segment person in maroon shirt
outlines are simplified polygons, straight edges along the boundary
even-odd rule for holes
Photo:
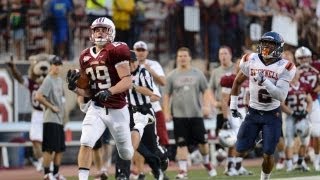
[[[67,76],[68,88],[79,95],[86,97],[90,97],[91,101],[83,121],[80,150],[78,155],[79,177],[80,180],[87,180],[89,175],[89,170],[92,163],[92,155],[91,157],[92,148],[107,127],[108,127],[115,141],[119,156],[124,160],[131,160],[135,150],[138,146],[145,126],[148,122],[148,118],[141,116],[135,120],[135,125],[131,134],[130,131],[130,114],[127,106],[126,95],[127,91],[132,87],[132,82],[129,64],[130,56],[130,51],[127,45],[122,42],[114,42],[115,34],[115,27],[113,22],[109,19],[105,17],[100,17],[93,22],[91,26],[92,35],[90,40],[96,45],[82,51],[79,59],[80,71],[85,73],[89,79],[89,86],[85,89],[81,89],[76,86],[81,73],[77,70],[69,70]]]

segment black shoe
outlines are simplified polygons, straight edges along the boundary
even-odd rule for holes
[[[108,174],[106,173],[102,173],[100,176],[100,180],[108,180]]]
[[[145,180],[145,174],[141,173],[141,175],[140,173],[137,180]]]

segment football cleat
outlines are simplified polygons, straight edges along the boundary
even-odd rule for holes
[[[183,180],[188,179],[187,172],[182,170],[180,170],[180,172],[176,175],[175,179],[185,179]]]

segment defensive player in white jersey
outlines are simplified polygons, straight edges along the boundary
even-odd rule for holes
[[[233,117],[241,117],[241,115],[238,111],[238,97],[242,83],[249,77],[249,91],[250,95],[248,112],[238,132],[236,146],[237,155],[243,157],[255,146],[255,141],[260,131],[262,131],[263,141],[263,159],[261,175],[261,179],[265,180],[270,178],[270,176],[274,163],[274,159],[273,155],[281,133],[282,124],[282,120],[280,107],[280,103],[286,99],[289,87],[289,82],[293,79],[296,69],[295,65],[287,60],[281,58],[284,42],[281,36],[277,33],[272,31],[264,34],[259,40],[258,53],[248,54],[244,55],[240,63],[240,71],[237,75],[231,91],[230,108]]]
[[[302,71],[300,76],[300,80],[305,83],[310,84],[312,88],[312,92],[311,95],[313,100],[313,104],[312,109],[310,113],[310,119],[312,124],[311,135],[314,141],[313,144],[314,151],[315,153],[315,157],[313,163],[314,167],[316,171],[320,171],[320,130],[319,132],[320,126],[320,107],[318,99],[318,94],[320,91],[320,75],[319,71],[310,65],[312,62],[312,54],[310,50],[306,47],[301,47],[296,50],[295,55],[296,61],[298,64],[298,69]]]

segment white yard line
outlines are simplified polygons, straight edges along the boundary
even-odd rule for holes
[[[287,178],[282,178],[272,179],[275,180],[320,180],[320,176],[309,176],[305,177],[301,177]]]

